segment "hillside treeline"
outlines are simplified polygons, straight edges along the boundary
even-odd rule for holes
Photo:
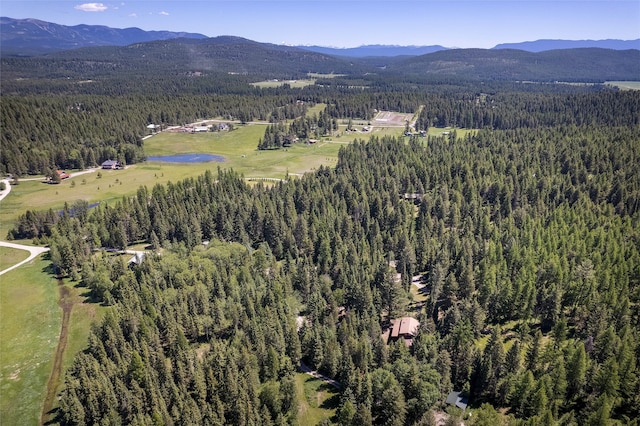
[[[43,173],[50,169],[73,169],[93,166],[109,159],[119,160],[123,164],[132,164],[145,160],[142,137],[149,134],[147,124],[156,124],[165,127],[169,125],[183,125],[203,118],[220,117],[231,120],[267,119],[273,111],[284,105],[295,105],[295,96],[267,96],[254,100],[250,97],[232,95],[186,96],[139,96],[135,95],[119,96],[60,95],[55,97],[39,96],[3,96],[0,105],[0,119],[3,125],[0,141],[3,147],[0,167],[0,171],[18,176]]]
[[[59,272],[81,281],[93,299],[114,307],[90,335],[88,350],[78,356],[68,373],[61,401],[60,419],[63,424],[178,424],[193,421],[204,424],[296,424],[297,409],[292,374],[300,360],[342,383],[336,424],[429,424],[431,412],[452,389],[467,391],[473,405],[488,403],[474,414],[480,424],[605,424],[610,421],[631,422],[640,414],[638,357],[640,353],[640,215],[640,142],[637,126],[563,125],[511,130],[485,130],[460,138],[455,135],[423,139],[372,138],[341,149],[336,169],[327,168],[269,187],[248,185],[234,171],[220,171],[175,183],[140,189],[136,196],[90,210],[81,203],[68,207],[49,230],[36,226],[43,213],[27,212],[21,226],[49,239],[52,259]],[[421,321],[419,332],[411,347],[398,343],[388,345],[380,338],[391,319],[411,313]],[[144,240],[163,255],[150,255],[139,266],[127,266],[122,258],[93,254],[101,246],[120,248]],[[416,305],[410,292],[414,275],[422,275],[427,299]],[[296,333],[296,314],[304,317]],[[421,194],[417,202],[403,194]]]

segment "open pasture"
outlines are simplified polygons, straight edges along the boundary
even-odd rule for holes
[[[371,121],[372,125],[377,126],[384,126],[401,127],[405,126],[407,121],[412,121],[414,114],[412,113],[402,113],[387,111],[379,111],[376,115]]]
[[[62,209],[65,203],[71,204],[77,200],[85,200],[90,203],[103,202],[113,202],[125,196],[134,194],[140,186],[151,188],[156,184],[174,182],[202,174],[207,170],[215,170],[219,168],[231,168],[242,174],[248,179],[284,179],[286,174],[299,175],[325,165],[335,165],[340,144],[325,141],[315,144],[300,144],[281,150],[257,151],[257,145],[265,130],[265,125],[237,126],[232,132],[214,132],[190,134],[162,132],[144,141],[146,153],[151,156],[159,156],[190,153],[209,153],[224,156],[224,162],[191,163],[187,164],[156,162],[147,162],[131,165],[122,170],[99,170],[65,180],[59,184],[53,185],[44,183],[44,179],[29,180],[23,179],[2,202],[0,209],[0,238],[5,238],[18,216],[28,210]]]
[[[12,424],[35,425],[39,424],[39,418],[46,392],[46,384],[50,374],[53,356],[58,342],[62,313],[58,306],[58,290],[55,278],[42,272],[50,263],[40,258],[22,267],[4,274],[0,288],[0,351],[2,362],[0,368],[0,419],[2,424]]]
[[[320,380],[304,373],[297,373],[295,377],[296,385],[296,392],[298,395],[298,420],[300,425],[316,425],[328,422],[335,416],[338,403],[338,391]]]
[[[300,80],[270,80],[252,83],[252,85],[256,87],[265,88],[280,87],[286,84],[293,88],[302,88],[308,86],[315,85],[315,79],[302,79]]]

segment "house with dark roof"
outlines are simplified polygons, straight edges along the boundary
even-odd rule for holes
[[[468,404],[468,399],[464,396],[462,396],[462,392],[453,391],[448,394],[446,401],[447,404],[451,405],[455,405],[455,406],[464,410],[467,408]]]
[[[420,322],[416,319],[412,317],[401,317],[403,318],[398,318],[393,321],[392,329],[390,334],[388,344],[396,341],[401,340],[408,346],[411,346],[420,326]]]
[[[114,160],[107,160],[102,163],[101,166],[102,169],[117,169],[121,168],[119,162]]]

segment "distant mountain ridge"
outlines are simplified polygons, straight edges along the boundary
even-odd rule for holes
[[[633,49],[640,50],[640,39],[632,40],[619,40],[615,39],[597,40],[565,40],[543,39],[542,40],[530,41],[515,43],[505,43],[496,45],[493,49],[513,49],[522,50],[530,52],[540,52],[552,50],[583,48],[600,48],[616,50],[626,50]]]
[[[66,26],[34,19],[16,19],[5,17],[0,17],[0,49],[2,56],[30,56],[41,55],[59,51],[92,46],[123,46],[135,43],[178,38],[187,38],[204,39],[208,36],[196,33],[161,31],[145,31],[138,28],[130,28],[120,29],[96,25],[86,25]]]
[[[198,33],[162,31],[145,31],[136,27],[120,29],[97,25],[85,25],[67,26],[35,19],[15,19],[7,17],[0,17],[0,55],[5,56],[38,56],[60,51],[93,46],[125,46],[136,43],[174,39],[178,38],[205,39],[209,37]],[[318,46],[285,46],[333,56],[355,58],[414,57],[452,49],[439,45],[418,45],[408,46],[375,44],[349,48],[341,48]],[[532,52],[541,52],[551,50],[582,48],[600,48],[618,50],[640,49],[640,39],[632,40],[609,40],[541,40],[499,44],[492,48],[496,50],[507,49],[514,49]]]
[[[453,49],[410,58],[389,65],[386,71],[413,75],[447,75],[465,78],[510,81],[545,81],[600,82],[610,80],[626,80],[635,81],[640,80],[640,50],[633,49],[619,50],[596,48],[575,48],[533,52],[511,49]]]
[[[377,57],[416,56],[420,56],[441,51],[452,50],[455,49],[438,45],[409,46],[389,45],[378,45],[364,45],[352,48],[341,48],[317,46],[295,46],[301,49],[308,50],[329,55],[354,58]],[[510,49],[519,50],[535,53],[553,50],[559,50],[581,48],[597,48],[617,50],[628,50],[633,49],[640,50],[640,39],[632,40],[619,40],[615,39],[597,40],[563,40],[541,39],[541,40],[512,43],[504,43],[496,45],[492,50]]]

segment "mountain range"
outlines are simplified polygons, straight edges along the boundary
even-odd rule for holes
[[[0,17],[0,52],[2,56],[30,56],[41,55],[59,51],[91,46],[123,46],[141,42],[179,38],[187,38],[204,39],[205,35],[194,33],[162,31],[145,31],[138,28],[132,28],[118,29],[105,26],[93,25],[86,25],[66,26],[34,19],[14,19],[6,17]]]
[[[161,31],[145,31],[138,28],[130,28],[120,29],[96,25],[85,25],[67,26],[34,19],[15,19],[7,17],[0,17],[0,55],[5,56],[34,56],[47,54],[59,51],[94,46],[124,46],[142,42],[165,40],[178,38],[205,39],[205,35],[196,33]],[[335,56],[357,58],[380,57],[418,56],[451,49],[440,45],[410,46],[386,45],[364,45],[352,48],[338,48],[318,46],[294,46],[304,50]],[[562,49],[585,48],[601,48],[617,50],[640,49],[640,39],[632,40],[542,40],[500,44],[492,49],[513,49],[534,52]]]
[[[367,75],[432,77],[453,76],[457,78],[511,81],[544,81],[601,82],[609,80],[640,80],[640,49],[628,49],[634,43],[606,41],[609,48],[585,47],[573,41],[574,48],[545,50],[537,52],[513,48],[520,45],[500,45],[493,49],[447,49],[441,46],[366,46],[350,49],[290,46],[258,42],[235,36],[206,37],[200,34],[157,31],[147,32],[134,28],[121,30],[105,27],[84,25],[69,27],[33,20],[15,20],[0,17],[2,44],[2,78],[4,82],[31,78],[88,80],[110,78],[114,76],[145,78],[161,75],[197,75],[219,73],[230,75],[249,75],[256,79],[301,79],[311,73],[343,75],[353,78]],[[538,46],[559,47],[564,41],[546,41]],[[531,50],[537,45],[529,43],[524,46]],[[610,46],[619,46],[626,50],[615,50]],[[354,85],[352,81],[338,84]]]

